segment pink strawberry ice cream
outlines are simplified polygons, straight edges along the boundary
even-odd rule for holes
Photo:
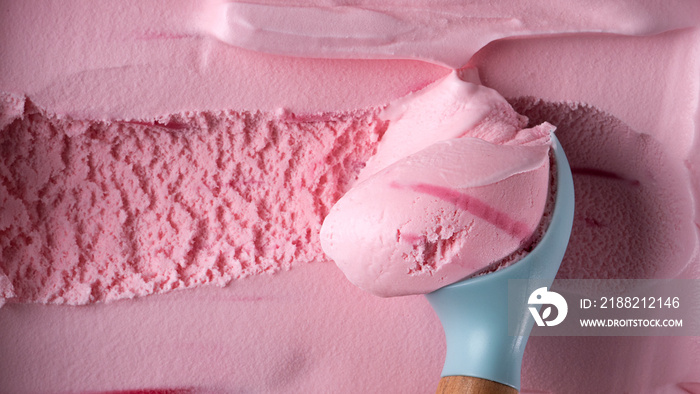
[[[3,272],[10,278],[12,296],[22,301],[79,304],[139,296],[208,283],[222,286],[234,279],[290,268],[297,261],[315,261],[323,258],[316,236],[325,212],[352,179],[359,165],[371,155],[376,134],[381,132],[383,123],[369,113],[329,117],[324,122],[300,120],[291,115],[245,114],[222,111],[164,117],[152,123],[133,121],[93,121],[61,118],[46,113],[30,102],[17,99],[22,105],[3,107],[8,125],[3,131],[0,168],[4,181],[0,186]]]
[[[360,173],[358,181],[332,208],[325,220],[320,235],[323,249],[336,263],[351,282],[363,289],[381,296],[390,296],[426,293],[455,282],[490,266],[532,242],[531,237],[541,220],[548,194],[550,133],[554,128],[546,123],[531,129],[523,129],[528,120],[516,114],[505,100],[493,90],[460,79],[455,73],[387,108],[390,123],[375,154]]]
[[[556,34],[591,32],[601,32],[631,35],[646,35],[697,25],[698,6],[687,1],[674,1],[663,6],[627,0],[608,2],[598,0],[572,5],[552,0],[533,2],[447,2],[436,8],[434,3],[421,1],[411,2],[409,7],[399,2],[364,2],[360,5],[337,5],[330,7],[322,2],[302,2],[291,5],[285,0],[273,0],[249,3],[211,0],[205,10],[200,21],[203,28],[219,39],[234,45],[263,52],[315,58],[386,59],[419,59],[457,69],[468,62],[473,54],[490,42],[505,37],[526,37],[545,33]]]
[[[416,109],[393,112],[447,79],[455,68],[478,68],[482,86],[464,84],[479,92],[495,91],[529,120],[523,126],[508,106],[485,125],[517,125],[516,132],[548,122],[553,125],[574,170],[577,209],[571,242],[560,271],[561,278],[700,278],[699,215],[700,3],[690,0],[659,2],[624,0],[565,3],[552,1],[387,4],[368,1],[356,6],[333,7],[326,1],[295,2],[296,8],[275,1],[235,4],[183,0],[103,2],[0,0],[0,301],[0,392],[23,393],[433,392],[445,353],[441,325],[423,297],[378,298],[353,286],[322,250],[320,233],[324,219],[343,195],[367,182],[387,185],[383,170],[410,165],[407,158],[452,144],[462,131],[436,138],[416,131],[397,152],[399,115],[436,119]],[[529,340],[522,373],[523,393],[582,393],[599,392],[694,393],[700,390],[700,343],[696,337],[535,338]],[[413,194],[438,204],[441,193]],[[542,172],[539,168],[492,184]],[[454,213],[458,204],[444,203]]]

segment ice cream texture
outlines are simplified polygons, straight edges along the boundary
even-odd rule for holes
[[[349,280],[361,288],[381,296],[390,296],[427,293],[488,268],[533,242],[531,238],[541,221],[548,195],[550,134],[555,127],[547,123],[526,129],[527,119],[517,114],[497,92],[478,84],[474,70],[467,70],[467,77],[475,82],[462,81],[455,72],[429,86],[390,105],[384,112],[389,124],[376,153],[360,173],[357,182],[333,207],[324,221],[320,235],[323,251],[334,260]]]
[[[5,124],[0,141],[2,183],[0,187],[0,218],[2,270],[7,277],[0,282],[0,295],[26,302],[81,304],[127,298],[210,283],[222,286],[237,278],[289,268],[298,261],[316,261],[324,258],[317,240],[321,220],[374,149],[373,144],[384,125],[371,113],[328,117],[322,120],[301,120],[285,115],[210,112],[162,118],[152,124],[130,121],[103,122],[60,118],[43,112],[30,102],[8,95],[2,109]]]
[[[264,40],[260,49],[231,45],[230,24],[203,28],[202,17],[218,4],[187,0],[98,2],[0,1],[0,66],[2,165],[3,198],[2,209],[0,292],[7,301],[0,311],[0,387],[2,391],[37,393],[192,392],[431,392],[438,378],[445,350],[440,325],[423,297],[378,298],[353,286],[322,252],[317,234],[325,213],[355,182],[362,166],[378,150],[390,124],[382,114],[385,107],[444,78],[466,61],[479,72],[482,84],[500,93],[534,127],[546,121],[554,125],[574,171],[577,210],[571,242],[558,276],[562,278],[700,278],[698,195],[700,189],[698,109],[700,85],[700,3],[695,1],[467,2],[355,2],[355,8],[384,11],[400,26],[417,25],[395,44],[358,46],[335,41],[337,49],[358,48],[361,52],[314,59],[294,49],[286,57]],[[597,392],[690,393],[700,390],[700,343],[696,337],[530,338],[523,363],[522,393],[584,393]],[[292,210],[310,226],[312,242],[305,242],[307,228],[286,228],[269,212],[277,212],[275,186],[285,183],[285,177],[246,178],[227,186],[228,172],[214,178],[218,154],[251,164],[254,174],[284,174],[291,157],[301,157],[306,144],[313,148],[303,171],[290,170],[291,178],[315,183],[332,196],[309,200]],[[91,249],[115,257],[114,283],[137,284],[132,292],[109,286],[81,289],[81,278],[101,277],[99,269],[72,270],[67,263],[85,257],[93,238],[84,236],[81,249],[70,239],[87,220],[109,224],[97,239],[113,237],[117,249]],[[246,195],[254,200],[242,210],[223,211],[222,219],[248,217],[261,233],[237,240],[225,238],[215,209],[224,201],[212,197],[218,185],[220,195]],[[201,285],[226,282],[226,276],[201,276],[217,246],[241,247],[252,239],[265,242],[249,245],[262,259],[248,259],[244,270],[231,258],[221,271],[232,278],[227,287]],[[182,235],[153,218],[168,201],[156,201],[149,215],[150,195],[171,200]],[[90,178],[109,188],[118,183],[131,203],[127,210],[119,193],[104,202],[98,192],[92,210]],[[163,239],[138,232],[131,243],[119,221],[123,209],[135,228],[166,230]],[[163,287],[142,284],[138,270],[162,270]],[[323,17],[338,2],[293,2]],[[142,190],[138,167],[151,171],[149,157],[162,176],[183,177],[180,184],[148,173]],[[156,245],[182,253],[184,260],[159,263]],[[98,155],[109,141],[121,142],[122,156]],[[38,195],[45,197],[44,221],[33,221]],[[49,252],[45,234],[63,236],[53,247],[68,258]],[[273,144],[299,147],[299,156],[285,156]],[[455,39],[445,41],[433,34],[448,26]],[[130,296],[161,293],[104,303],[108,296]],[[4,254],[34,256],[33,261],[6,259]],[[136,265],[123,254],[132,250],[142,259]],[[278,248],[296,251],[276,261]],[[320,39],[305,48],[315,50],[329,41]],[[289,2],[264,1],[267,6],[290,6]],[[157,156],[149,141],[166,147]],[[248,22],[258,15],[246,4]],[[59,260],[58,270],[40,261]],[[40,250],[25,246],[40,239]],[[73,300],[83,306],[55,305]],[[286,31],[300,31],[294,20]],[[130,182],[112,182],[112,174]]]

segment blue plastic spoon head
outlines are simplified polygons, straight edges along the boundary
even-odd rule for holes
[[[431,305],[438,315],[445,331],[447,350],[442,376],[470,376],[490,380],[520,389],[521,364],[525,346],[534,322],[527,305],[529,295],[542,286],[550,286],[559,268],[569,241],[573,221],[574,207],[574,190],[570,167],[559,141],[553,136],[553,150],[556,163],[556,196],[550,224],[542,238],[532,251],[523,259],[510,266],[495,272],[463,280],[426,295]],[[524,302],[509,306],[508,293],[510,280],[517,280],[525,286],[518,286],[518,296]],[[509,332],[509,315],[511,327]]]

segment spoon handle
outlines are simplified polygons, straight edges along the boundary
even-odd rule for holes
[[[490,380],[473,377],[463,376],[446,376],[441,378],[437,389],[436,394],[517,394],[518,390],[510,386],[495,382]]]

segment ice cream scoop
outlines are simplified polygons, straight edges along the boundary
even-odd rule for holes
[[[319,234],[322,248],[353,284],[373,294],[385,297],[428,293],[477,273],[532,245],[532,234],[538,229],[549,197],[551,132],[555,127],[546,123],[527,129],[527,119],[518,115],[498,93],[482,85],[464,80],[453,73],[439,81],[392,104],[386,111],[389,124],[375,153],[360,173],[357,181],[335,204],[326,216]],[[475,72],[467,78],[476,81]]]
[[[514,393],[519,390],[522,357],[534,320],[528,309],[527,301],[530,294],[545,284],[549,287],[557,273],[569,241],[574,215],[574,192],[571,171],[564,152],[556,137],[552,136],[554,157],[556,161],[556,196],[550,224],[541,240],[528,255],[516,263],[498,271],[464,280],[447,286],[425,295],[438,315],[444,328],[447,346],[446,357],[438,393]],[[526,286],[517,286],[518,293],[510,296],[524,301],[516,306],[508,301],[509,281],[528,279]],[[509,332],[509,316],[511,317],[510,327],[516,330]],[[518,316],[513,326],[513,316]]]

